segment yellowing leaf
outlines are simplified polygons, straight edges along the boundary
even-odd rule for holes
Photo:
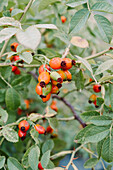
[[[82,38],[78,36],[74,36],[73,38],[72,36],[71,42],[73,45],[81,48],[88,48],[89,46],[88,41],[87,40]]]

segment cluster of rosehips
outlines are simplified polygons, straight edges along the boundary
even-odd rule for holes
[[[23,120],[19,123],[18,127],[19,129],[18,134],[22,141],[23,140],[24,140],[27,134],[28,129],[29,131],[30,125],[28,122],[29,121]],[[36,124],[35,126],[34,124],[34,129],[40,134],[45,134],[49,133],[52,134],[53,132],[53,130],[49,125],[46,130],[43,126],[42,126],[38,124]]]
[[[97,109],[98,106],[97,103],[97,95],[93,94],[92,94],[89,99],[89,103],[93,103]],[[97,84],[93,86],[93,89],[95,93],[99,93],[101,90],[101,85]]]
[[[51,96],[51,94],[59,94],[59,90],[62,86],[63,81],[71,81],[72,77],[71,73],[69,71],[70,68],[72,68],[72,66],[76,64],[75,60],[71,60],[70,58],[61,58],[57,57],[55,58],[54,58],[49,61],[49,65],[45,64],[44,66],[44,64],[39,67],[39,75],[38,80],[39,82],[36,87],[36,93],[41,97],[43,102],[45,102],[49,100]]]
[[[18,67],[17,66],[13,66],[12,64],[11,68],[12,66],[12,71],[15,75],[19,75],[21,73]],[[17,49],[16,51],[18,44],[19,46],[19,44],[15,42],[10,45],[12,46],[10,46],[12,51],[17,52]],[[17,55],[15,55],[10,58],[11,62],[17,61],[20,60],[19,56]]]

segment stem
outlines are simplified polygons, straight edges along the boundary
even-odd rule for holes
[[[113,50],[113,47],[109,47],[111,48],[105,50],[98,53],[84,58],[84,59],[88,60],[96,58],[110,51],[111,50]]]
[[[5,42],[0,53],[0,59],[1,57],[4,52],[9,41],[9,39],[7,40],[5,40]]]
[[[85,122],[83,122],[83,121],[79,116],[79,114],[78,116],[73,106],[67,101],[62,97],[56,96],[58,95],[53,95],[52,98],[55,98],[62,101],[63,103],[69,107],[73,114],[75,119],[78,120],[80,124],[81,124],[83,128],[87,126]]]
[[[12,87],[4,78],[1,74],[0,72],[0,77],[11,89]]]
[[[57,118],[57,120],[62,121],[67,121],[74,120],[75,119],[74,115],[73,117],[65,118]]]
[[[13,66],[23,67],[27,68],[25,67],[35,67],[33,68],[38,67],[41,65],[36,64],[30,65],[26,64],[14,63],[0,63],[0,67],[5,67],[15,65]]]
[[[76,152],[83,147],[84,144],[80,145],[77,149],[74,150],[71,156],[71,158],[68,164],[65,169],[68,170],[69,167],[73,161],[73,159],[75,155]]]
[[[64,151],[60,152],[51,156],[51,158],[50,156],[51,160],[58,159],[56,158],[61,157],[71,153],[73,153],[73,151]]]
[[[41,54],[37,54],[33,57],[37,56],[45,58],[46,61],[47,59],[48,63],[50,61],[45,55]]]
[[[31,6],[34,0],[30,0],[27,6],[25,7],[24,12],[20,18],[19,21],[21,22],[23,18],[24,17]]]
[[[62,54],[62,58],[64,58],[68,55],[70,46],[72,44],[69,44],[67,48],[65,50],[63,56]]]

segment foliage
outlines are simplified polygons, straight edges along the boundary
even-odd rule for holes
[[[0,169],[19,170],[27,169],[28,170],[38,170],[39,161],[44,169],[58,169],[59,162],[66,154],[72,154],[69,162],[65,168],[68,169],[71,165],[74,169],[73,158],[79,150],[79,156],[82,152],[82,157],[89,158],[84,165],[85,168],[94,168],[100,160],[104,169],[106,169],[103,160],[109,163],[108,169],[112,169],[113,155],[113,74],[113,57],[112,36],[113,32],[112,28],[113,10],[113,3],[107,0],[32,0],[26,0],[22,1],[18,0],[0,0],[0,147]],[[62,85],[59,96],[53,94],[49,102],[43,103],[36,93],[35,89],[38,82],[38,68],[43,64],[46,71],[45,64],[49,64],[49,60],[56,57],[64,58],[67,57],[76,61],[76,65],[70,69],[72,80],[71,82],[65,81]],[[30,126],[24,141],[21,140],[18,135],[18,124],[23,120],[27,120]],[[46,129],[50,125],[53,131],[50,133],[39,134],[33,127],[38,123]],[[57,101],[58,112],[51,109],[51,103],[53,99]],[[98,94],[93,91],[93,85],[101,84],[101,90]],[[90,101],[93,103],[88,103],[90,95],[94,93],[97,97],[95,101]],[[10,45],[15,42],[20,43],[15,50],[11,51]],[[61,16],[65,16],[65,22],[61,20]],[[15,60],[13,56],[19,56],[19,60]],[[17,71],[11,70],[14,65]],[[76,149],[72,149],[74,146]]]

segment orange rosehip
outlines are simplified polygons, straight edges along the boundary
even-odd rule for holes
[[[63,58],[61,63],[61,67],[63,70],[67,70],[71,68],[72,68],[72,66],[76,64],[75,60],[71,60],[70,58]]]
[[[25,120],[22,120],[19,124],[18,126],[21,131],[27,131],[30,127],[29,123]]]
[[[62,23],[65,23],[67,19],[65,16],[61,16],[61,19]]]
[[[50,93],[44,98],[42,98],[42,101],[45,102],[49,100],[51,96],[51,93]]]
[[[52,84],[52,88],[51,93],[54,94],[59,94],[59,88],[57,86],[53,85]]]
[[[66,74],[68,82],[69,81],[73,80],[72,79],[72,76],[69,70],[64,70],[65,75]]]
[[[26,99],[25,101],[24,99],[24,103],[26,104],[26,109],[30,109],[29,108],[30,101]]]
[[[51,79],[52,85],[58,86],[56,87],[60,88],[62,87],[62,84],[52,79],[52,81]]]
[[[93,88],[94,92],[99,93],[101,90],[101,85],[97,84],[93,86]]]
[[[50,106],[51,108],[52,109],[56,111],[57,113],[58,109],[56,105],[57,102],[53,100]]]
[[[38,95],[42,95],[42,87],[38,84],[40,83],[38,83],[35,89],[35,90]]]
[[[46,71],[46,73],[48,69],[50,72],[50,67],[46,64],[44,65],[44,64],[40,66],[38,72],[39,70],[39,74],[40,74],[44,71]],[[45,65],[45,67],[47,70],[44,69],[44,67]]]
[[[50,127],[52,126],[48,126],[46,129],[46,133],[48,133],[52,134],[54,130]]]
[[[65,79],[66,81],[67,77],[64,71],[62,70],[60,70],[56,72],[61,76],[61,77],[64,81]]]
[[[48,84],[50,80],[50,76],[48,72],[45,71],[43,72],[39,75],[38,80],[40,84],[41,87],[45,87],[46,85],[47,84]]]
[[[45,132],[45,128],[42,126],[38,124],[37,123],[34,127],[36,131],[38,131],[39,134],[44,134]]]
[[[14,72],[19,68],[16,66],[11,66],[12,68],[12,72]]]
[[[94,94],[92,94],[89,99],[89,103],[95,102],[97,98],[98,97]]]
[[[62,59],[58,57],[54,57],[56,58],[52,58],[49,63],[50,67],[53,69],[60,69],[61,67],[61,63]]]
[[[12,46],[10,46],[12,51],[16,52],[17,47],[19,44],[15,42],[10,45]]]
[[[23,131],[19,130],[18,132],[18,136],[22,139],[20,140],[24,140],[26,136],[26,131]]]

